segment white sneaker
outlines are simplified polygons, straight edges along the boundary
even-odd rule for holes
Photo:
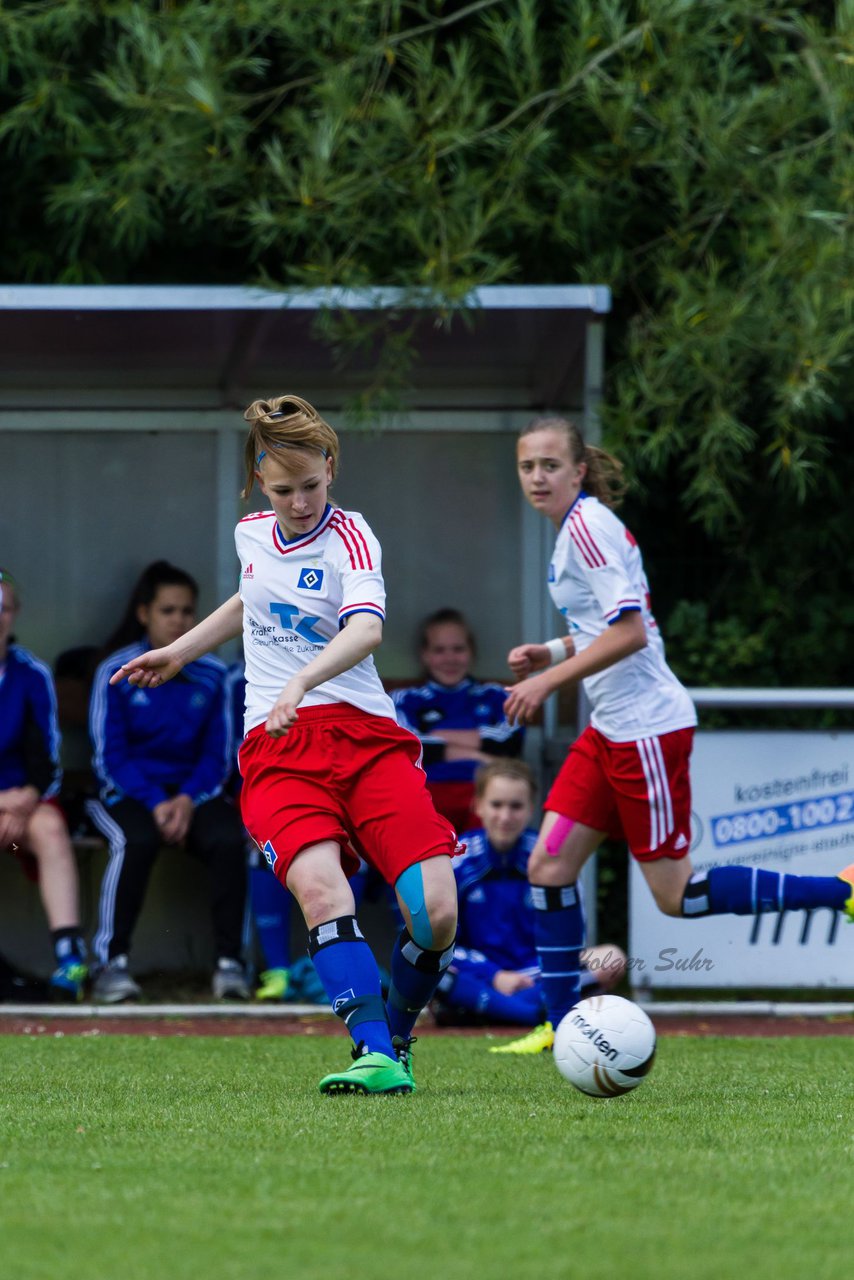
[[[97,973],[92,986],[92,996],[95,1001],[110,1004],[139,999],[143,992],[128,972],[128,959],[125,954],[111,958]]]
[[[212,991],[215,999],[230,999],[249,1000],[251,996],[250,988],[242,965],[237,960],[220,957],[217,962],[217,966],[212,979]]]

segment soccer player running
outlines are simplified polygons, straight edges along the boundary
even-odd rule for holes
[[[343,1019],[355,1044],[352,1067],[320,1080],[321,1093],[413,1093],[411,1034],[418,1014],[431,997],[451,960],[456,927],[456,893],[451,861],[457,842],[450,824],[434,811],[420,766],[420,742],[397,724],[391,699],[384,693],[371,656],[382,639],[385,597],[379,543],[361,514],[342,511],[329,498],[340,455],[338,436],[310,404],[294,395],[255,401],[243,414],[250,426],[245,449],[247,499],[256,480],[273,508],[241,519],[235,534],[241,569],[240,591],[174,643],[130,660],[111,679],[153,688],[177,674],[184,665],[242,632],[247,680],[244,741],[239,754],[243,822],[280,880],[297,898],[309,931],[309,950],[334,1012]],[[356,922],[353,893],[347,878],[359,867],[359,852],[394,886],[405,924],[394,948],[387,1001],[383,1002],[378,965]]]
[[[652,613],[640,550],[631,534],[611,509],[623,493],[621,464],[602,450],[585,444],[577,427],[568,419],[551,417],[534,420],[517,442],[517,463],[522,492],[534,508],[554,523],[558,535],[548,575],[550,596],[567,622],[568,635],[539,644],[523,644],[510,651],[508,663],[520,682],[511,689],[504,710],[509,720],[528,723],[548,696],[560,687],[582,681],[592,707],[591,722],[573,745],[546,800],[544,818],[528,869],[536,912],[536,940],[548,1020],[521,1039],[497,1048],[498,1052],[535,1053],[552,1048],[555,1027],[579,998],[579,953],[584,945],[584,920],[576,882],[584,864],[605,837],[625,838],[662,913],[693,918],[724,913],[742,914],[827,907],[854,915],[854,864],[835,877],[796,876],[741,866],[723,866],[695,876],[690,863],[690,755],[696,716],[691,699],[666,663],[662,641]]]

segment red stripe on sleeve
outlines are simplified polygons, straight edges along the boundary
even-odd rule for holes
[[[361,566],[357,565],[354,549],[345,532],[337,520],[330,522],[330,529],[339,535],[347,550],[352,568],[355,569]]]
[[[361,567],[372,569],[374,568],[367,542],[362,532],[352,519],[347,519],[347,526],[351,530],[358,545],[362,550],[364,559],[364,563]]]
[[[342,517],[336,520],[335,525],[336,530],[345,542],[351,555],[351,561],[354,557],[358,564],[353,561],[353,567],[363,569],[372,567],[364,538],[352,522]],[[362,550],[364,546],[364,556]]]
[[[570,535],[577,546],[588,566],[592,568],[602,567],[606,566],[606,560],[590,533],[580,514],[570,516],[569,529]]]
[[[373,610],[384,616],[384,610],[374,602],[356,602],[343,607],[339,611],[339,617],[343,614],[356,610],[365,609]]]
[[[237,523],[240,524],[247,522],[256,521],[260,519],[267,519],[274,518],[275,513],[270,511],[259,512],[251,513],[241,518]]]

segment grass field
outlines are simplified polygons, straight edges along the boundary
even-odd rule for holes
[[[521,1060],[487,1054],[486,1039],[427,1035],[416,1049],[419,1092],[411,1098],[323,1098],[316,1091],[318,1077],[346,1059],[346,1039],[285,1037],[1,1036],[2,1132],[0,1155],[0,1274],[7,1280],[186,1280],[360,1277],[612,1277],[708,1280],[838,1280],[852,1272],[850,1232],[854,1149],[854,1042],[849,1038],[663,1038],[655,1071],[634,1095],[602,1102],[588,1100],[562,1081],[548,1057]]]

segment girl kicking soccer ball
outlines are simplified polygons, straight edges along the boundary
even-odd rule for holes
[[[244,415],[250,426],[245,448],[247,498],[256,480],[272,508],[243,518],[235,530],[241,568],[240,591],[174,643],[131,660],[111,677],[151,689],[176,676],[187,663],[242,633],[246,668],[245,738],[239,754],[242,820],[278,878],[297,898],[309,930],[309,950],[334,1012],[342,1018],[355,1043],[351,1068],[320,1080],[321,1093],[412,1093],[411,1033],[419,1013],[432,996],[451,959],[456,927],[456,892],[451,860],[457,842],[451,825],[434,811],[419,764],[420,742],[397,724],[392,701],[384,692],[371,656],[381,641],[385,609],[380,546],[362,515],[335,507],[329,494],[340,456],[338,436],[310,404],[294,395],[253,402]],[[359,853],[394,886],[405,924],[393,951],[388,997],[383,1001],[377,963],[356,922],[354,897],[347,879],[359,866]]]

